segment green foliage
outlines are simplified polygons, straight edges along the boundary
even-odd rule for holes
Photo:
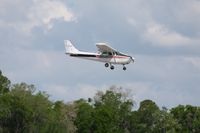
[[[179,128],[179,126],[177,122],[172,116],[169,112],[168,114],[166,107],[164,110],[160,110],[158,106],[153,101],[149,100],[145,100],[141,102],[138,111],[136,111],[132,112],[132,115],[130,120],[131,124],[131,128],[130,130],[135,133],[160,133],[175,132],[175,130]]]
[[[200,107],[197,107],[189,105],[180,105],[170,110],[164,107],[161,109],[151,100],[145,100],[141,102],[138,110],[133,111],[133,100],[129,97],[130,91],[125,91],[121,88],[112,87],[104,93],[102,92],[97,92],[94,98],[89,98],[88,101],[81,99],[74,102],[65,104],[61,101],[54,101],[49,100],[49,96],[44,92],[36,91],[35,85],[28,85],[25,83],[16,84],[11,86],[10,82],[7,77],[3,76],[0,70],[0,133],[49,133],[47,132],[56,133],[200,133]]]
[[[0,71],[0,95],[1,95],[9,91],[10,84],[10,80],[8,80],[8,78],[2,75],[1,69]]]
[[[88,133],[92,132],[93,128],[92,130],[93,122],[93,116],[94,110],[92,106],[84,100],[83,99],[79,99],[81,100],[76,101],[77,107],[78,107],[76,121],[75,119],[75,124],[76,124],[78,128],[77,132],[80,133]]]
[[[69,125],[71,126],[68,120],[67,108],[65,104],[61,101],[58,101],[54,103],[49,100],[47,94],[43,92],[35,92],[35,87],[32,85],[28,85],[24,83],[20,83],[22,84],[16,84],[11,87],[11,91],[10,92],[0,96],[0,131],[7,133],[15,132],[16,133],[45,133],[49,132],[58,133],[64,133],[68,132],[70,133],[75,132],[75,128],[73,127],[70,128]]]
[[[113,132],[118,133],[122,133],[127,132],[129,127],[129,123],[128,118],[130,117],[133,104],[133,103],[130,99],[128,100],[124,100],[122,96],[122,93],[119,93],[114,91],[108,90],[105,94],[101,92],[97,93],[93,103],[92,103],[90,98],[90,103],[87,102],[83,100],[78,101],[78,107],[76,120],[75,124],[77,125],[78,131],[80,133],[111,133]]]
[[[200,109],[199,107],[195,107],[190,105],[182,106],[184,105],[180,105],[176,107],[171,109],[171,113],[176,120],[180,123],[181,127],[178,131],[178,132],[183,133],[189,133],[187,132],[194,133],[199,133],[200,131]]]

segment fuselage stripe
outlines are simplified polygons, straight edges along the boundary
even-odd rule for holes
[[[83,54],[70,54],[70,56],[75,57],[91,57],[104,58],[128,58],[128,56],[112,56],[106,57],[102,57],[99,55]]]
[[[97,57],[97,55],[93,55],[85,54],[70,54],[70,56],[75,57]]]

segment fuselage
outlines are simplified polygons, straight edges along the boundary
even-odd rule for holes
[[[97,61],[102,62],[113,64],[124,64],[122,65],[129,64],[131,62],[132,58],[131,56],[125,55],[117,55],[116,53],[110,54],[104,55],[106,54],[98,53],[83,52],[79,51],[81,52],[73,53],[67,53],[72,57],[76,57],[84,59]]]

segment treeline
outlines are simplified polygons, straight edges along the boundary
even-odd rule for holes
[[[82,99],[69,103],[65,103],[62,101],[53,101],[49,100],[49,96],[44,92],[36,91],[36,88],[32,85],[28,85],[25,83],[11,85],[11,82],[0,72],[0,133],[200,133],[200,107],[197,107],[189,105],[184,106],[180,105],[169,110],[164,107],[161,109],[151,100],[145,100],[141,102],[139,107],[137,110],[133,110],[135,104],[131,97],[129,97],[129,93],[120,88],[112,87],[105,92],[97,92],[94,98],[89,98],[86,100]]]

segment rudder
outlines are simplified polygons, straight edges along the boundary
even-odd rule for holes
[[[74,47],[70,40],[64,40],[65,48],[67,54],[69,54],[78,53],[80,51]]]

